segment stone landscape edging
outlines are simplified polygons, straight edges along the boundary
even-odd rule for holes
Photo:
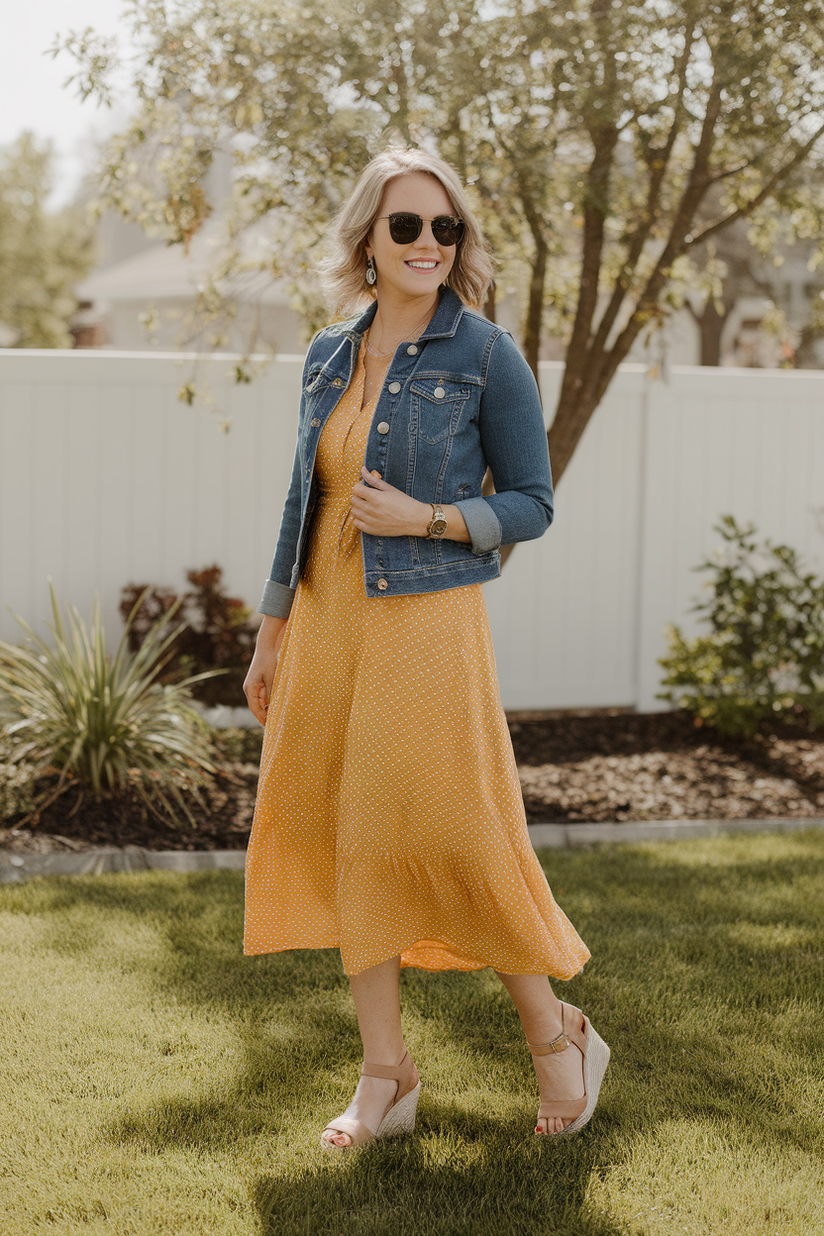
[[[35,876],[103,874],[154,869],[170,870],[182,873],[219,869],[244,869],[246,851],[150,851],[134,846],[123,847],[108,847],[72,853],[21,854],[0,850],[0,883],[20,883]]]
[[[245,865],[245,851],[152,851],[133,846],[109,847],[74,853],[21,854],[0,850],[0,884],[19,883],[36,876],[102,874],[157,869],[185,873],[220,869],[243,870]],[[717,837],[725,834],[798,831],[805,829],[824,829],[824,817],[793,818],[709,820],[634,821],[623,823],[539,823],[528,826],[534,848],[579,848],[591,845]]]
[[[529,826],[530,839],[535,848],[579,848],[601,843],[636,843],[648,841],[679,840],[698,838],[711,838],[727,834],[796,831],[809,828],[824,829],[824,817],[786,818],[707,820],[631,821],[624,823],[533,824]]]

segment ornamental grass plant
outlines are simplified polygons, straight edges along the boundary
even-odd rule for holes
[[[14,614],[27,639],[21,647],[0,641],[0,799],[10,815],[31,805],[33,822],[44,805],[71,788],[99,799],[106,793],[136,793],[151,806],[159,803],[175,819],[174,804],[189,816],[186,795],[196,794],[205,774],[212,772],[210,730],[191,703],[189,685],[212,674],[208,672],[164,685],[157,681],[179,629],[173,625],[175,608],[162,615],[146,633],[136,652],[129,650],[129,633],[138,602],[127,619],[126,628],[113,657],[108,654],[99,598],[94,599],[90,624],[86,625],[77,609],[67,603],[64,622],[51,583],[52,643],[41,638],[25,620]]]

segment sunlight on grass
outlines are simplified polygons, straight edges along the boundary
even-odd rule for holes
[[[521,1236],[805,1236],[824,1229],[822,1010],[824,986],[824,835],[744,837],[543,855],[553,889],[594,952],[586,972],[561,992],[585,1008],[614,1051],[600,1106],[588,1130],[567,1142],[534,1139],[535,1089],[517,1018],[494,975],[402,973],[407,1039],[425,1080],[415,1136],[345,1157],[323,1155],[318,1132],[348,1102],[360,1062],[356,1023],[337,952],[296,952],[261,958],[241,957],[242,875],[231,871],[182,876],[162,872],[43,880],[0,889],[0,1084],[13,1101],[4,1105],[2,1140],[10,1150],[0,1171],[0,1232],[123,1236],[300,1234]]]
[[[676,1232],[694,1236],[723,1231],[728,1236],[748,1236],[752,1233],[775,1233],[779,1236],[808,1236],[821,1231],[824,1214],[821,1198],[822,1174],[821,1162],[789,1145],[782,1154],[782,1170],[778,1173],[775,1155],[770,1148],[754,1145],[750,1139],[704,1121],[684,1119],[662,1122],[651,1134],[640,1136],[623,1163],[605,1172],[603,1181],[592,1189],[591,1200],[654,1236]]]

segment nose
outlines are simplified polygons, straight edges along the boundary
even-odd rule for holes
[[[414,243],[418,245],[430,246],[433,245],[437,248],[437,242],[433,234],[431,221],[422,220],[422,230],[420,235]]]

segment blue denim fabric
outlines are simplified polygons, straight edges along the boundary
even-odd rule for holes
[[[370,427],[364,465],[419,501],[459,505],[472,544],[410,536],[382,537],[361,533],[366,596],[376,598],[437,591],[491,580],[500,574],[499,546],[540,537],[553,519],[553,496],[547,441],[538,391],[532,373],[509,333],[466,307],[451,289],[445,289],[429,326],[414,344],[401,343],[394,353]],[[297,446],[272,569],[258,612],[287,617],[307,553],[311,521],[317,498],[314,464],[321,431],[352,378],[359,345],[377,310],[374,303],[363,315],[325,328],[311,342],[304,368]],[[480,495],[487,464],[491,470],[497,492],[487,498]]]

